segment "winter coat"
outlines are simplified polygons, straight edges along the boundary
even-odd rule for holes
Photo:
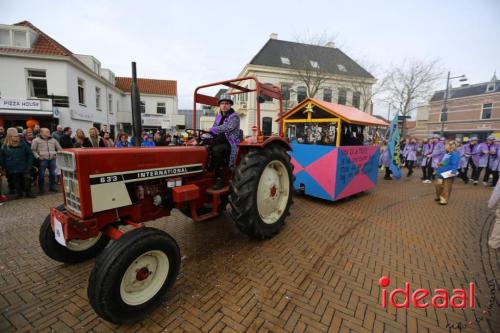
[[[479,144],[476,149],[476,155],[474,161],[476,166],[479,167],[486,167],[488,164],[488,160],[490,147],[487,143],[483,142],[484,143]]]
[[[228,112],[228,114],[221,125],[218,125],[222,118],[222,112],[219,112],[214,122],[213,126],[210,130],[211,133],[215,135],[223,133],[231,147],[230,160],[229,165],[231,168],[234,167],[238,150],[238,146],[241,140],[240,129],[240,120],[238,116],[235,111],[231,108]]]
[[[488,166],[491,170],[495,170],[494,171],[498,169],[499,160],[498,159],[498,155],[500,151],[500,146],[497,144],[492,144],[490,147],[490,154]]]
[[[127,141],[124,145],[121,140],[117,140],[116,144],[115,142],[115,147],[121,148],[128,147],[132,147],[132,145]]]
[[[459,152],[455,150],[454,152],[448,153],[445,154],[441,162],[442,166],[437,167],[437,174],[439,175],[447,171],[451,171],[454,173],[458,173],[459,163],[460,159]]]
[[[422,167],[426,167],[428,164],[430,160],[430,157],[426,156],[429,155],[431,152],[432,148],[432,144],[427,143],[423,145],[422,150],[422,158],[421,165]]]
[[[438,168],[438,164],[440,163],[443,158],[446,152],[445,151],[445,145],[443,141],[438,141],[440,142],[435,143],[433,147],[432,156],[432,168]]]
[[[59,141],[62,148],[64,149],[69,148],[73,148],[75,143],[75,140],[68,135],[63,135]]]
[[[404,149],[403,154],[404,155],[406,160],[411,161],[416,161],[417,159],[416,155],[417,153],[417,144],[413,143],[408,143],[410,144],[406,144]]]
[[[0,165],[5,169],[8,174],[19,173],[25,173],[29,172],[34,162],[34,158],[32,153],[28,145],[22,141],[16,146],[3,146],[0,150]]]
[[[459,167],[460,169],[467,168],[469,161],[471,157],[471,148],[470,144],[465,144],[463,145],[457,149],[459,151],[460,157]]]
[[[51,137],[45,139],[40,136],[34,139],[31,146],[31,149],[36,159],[45,160],[50,160],[56,158],[56,153],[62,150],[61,146],[57,140]]]
[[[154,147],[156,146],[154,142],[152,141],[144,141],[141,143],[141,147]]]
[[[95,148],[106,147],[105,143],[104,142],[101,137],[98,137],[97,139],[98,141],[97,146],[94,146],[92,143],[91,139],[88,137],[84,138],[83,147],[88,148]]]
[[[381,147],[381,151],[379,159],[379,165],[387,168],[390,167],[391,163],[391,158],[388,146],[387,145]]]

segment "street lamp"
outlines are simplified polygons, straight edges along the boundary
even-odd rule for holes
[[[459,76],[450,77],[450,71],[448,71],[446,87],[443,105],[440,117],[441,125],[440,137],[444,135],[444,124],[447,120],[448,116],[447,112],[448,112],[447,104],[449,96],[449,88],[450,80],[458,78],[460,78],[460,82],[468,81],[465,75],[466,74],[463,74]]]

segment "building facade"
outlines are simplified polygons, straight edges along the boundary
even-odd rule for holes
[[[254,76],[263,84],[270,84],[280,87],[282,92],[284,112],[292,108],[307,97],[314,97],[329,102],[353,106],[371,114],[372,109],[371,98],[371,92],[372,86],[376,81],[372,75],[331,43],[324,46],[311,45],[286,41],[278,40],[276,34],[271,34],[270,39],[243,70],[239,73],[238,77]],[[245,134],[251,134],[251,128],[255,124],[256,108],[257,101],[253,93],[235,95],[235,102],[234,109],[239,114],[242,128]],[[276,121],[278,106],[278,101],[266,100],[261,104],[261,122],[264,135],[278,132],[278,125]],[[322,80],[316,96],[308,96],[308,90],[303,81],[298,77],[305,72],[313,78],[321,76]],[[253,89],[253,82],[248,81],[248,88]]]
[[[432,97],[427,108],[423,108],[417,112],[417,132],[422,136],[427,136],[433,134],[440,134],[442,128],[444,137],[459,137],[457,138],[477,136],[483,141],[489,134],[495,134],[500,135],[500,83],[495,74],[490,81],[472,85],[465,85],[455,88],[450,88],[447,103],[447,112],[442,119],[442,111],[444,106],[445,90],[436,91]]]
[[[0,100],[0,125],[7,127],[14,126],[26,126],[27,121],[33,119],[39,122],[41,126],[54,129],[57,124],[83,129],[86,133],[90,127],[99,127],[105,123],[112,132],[131,129],[131,104],[130,91],[124,83],[131,78],[117,78],[110,69],[102,68],[99,60],[90,55],[81,55],[73,53],[26,20],[13,25],[0,25]],[[168,115],[177,113],[177,94],[176,81],[139,79],[139,87],[142,101],[145,105],[145,113],[151,114]]]

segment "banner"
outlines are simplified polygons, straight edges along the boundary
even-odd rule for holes
[[[400,165],[401,167],[400,154],[400,132],[398,126],[398,116],[396,115],[393,120],[390,126],[388,140],[389,153],[391,157],[392,156],[390,168],[393,176],[397,179],[401,179]]]

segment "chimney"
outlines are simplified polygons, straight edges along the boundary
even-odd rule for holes
[[[336,47],[334,42],[327,42],[325,45],[325,47],[335,48]]]
[[[276,33],[271,33],[269,37],[271,38],[269,39],[278,39],[278,34]]]

